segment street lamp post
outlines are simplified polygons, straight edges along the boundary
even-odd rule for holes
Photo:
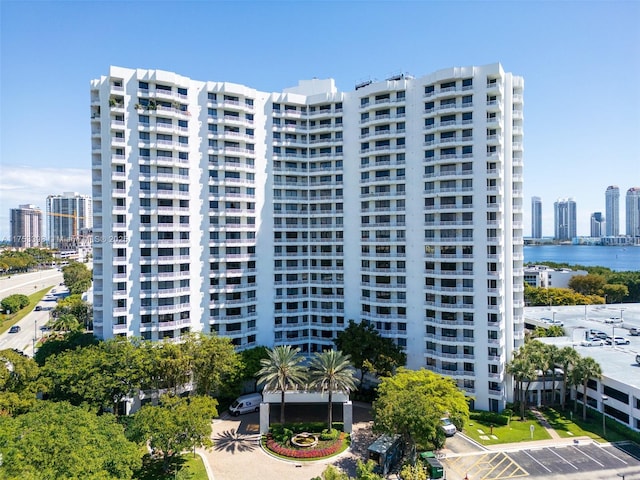
[[[606,437],[606,431],[605,412],[605,403],[608,399],[609,397],[605,395],[601,395],[602,409],[602,419],[603,437]]]

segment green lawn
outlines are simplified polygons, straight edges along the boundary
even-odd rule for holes
[[[587,436],[599,442],[612,442],[626,440],[629,437],[614,430],[613,420],[607,419],[607,427],[606,436],[603,435],[602,422],[602,415],[596,412],[590,412],[592,416],[588,416],[586,421],[582,421],[582,408],[580,404],[576,413],[569,409],[562,411],[551,408],[540,409],[551,425],[561,437],[566,438],[581,436]]]
[[[13,325],[17,323],[33,310],[37,304],[53,287],[51,286],[34,293],[28,296],[30,304],[16,313],[8,315],[0,314],[0,334],[5,332]]]
[[[134,478],[138,480],[208,480],[208,478],[202,458],[198,455],[193,456],[193,453],[184,453],[177,459],[172,464],[169,472],[164,472],[162,459],[153,459],[147,454],[143,459],[143,467]]]
[[[546,431],[534,417],[528,418],[524,421],[520,421],[515,415],[508,426],[494,426],[492,429],[490,424],[485,424],[476,420],[471,420],[464,430],[465,434],[477,442],[483,445],[492,445],[537,440],[545,440],[551,438]],[[530,426],[534,425],[533,440],[531,436]]]

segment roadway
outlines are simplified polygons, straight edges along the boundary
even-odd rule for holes
[[[12,294],[21,294],[30,295],[37,291],[49,287],[56,290],[55,295],[50,292],[37,304],[42,307],[41,311],[32,310],[20,322],[16,323],[22,330],[17,333],[9,333],[8,330],[0,335],[0,350],[7,349],[17,349],[32,357],[34,342],[42,336],[40,329],[49,319],[50,310],[54,308],[58,297],[67,292],[66,287],[58,286],[63,280],[62,273],[56,269],[13,275],[0,278],[0,300]],[[36,305],[31,305],[26,308],[35,308]]]

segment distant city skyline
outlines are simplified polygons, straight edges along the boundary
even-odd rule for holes
[[[525,80],[524,200],[528,203],[533,195],[543,198],[542,236],[553,236],[553,201],[570,195],[578,203],[577,234],[590,235],[590,213],[604,210],[603,188],[616,184],[625,190],[640,185],[640,171],[637,144],[619,140],[635,138],[640,130],[640,89],[629,87],[640,84],[640,2],[366,2],[162,2],[160,9],[172,12],[172,25],[189,25],[180,31],[180,41],[140,48],[140,31],[122,19],[146,18],[156,2],[104,2],[0,2],[0,40],[5,46],[1,59],[0,101],[6,119],[0,126],[0,240],[9,238],[9,210],[23,204],[34,204],[44,210],[47,196],[63,190],[91,194],[89,86],[96,73],[107,71],[110,65],[159,69],[179,72],[190,77],[249,84],[262,91],[278,91],[303,79],[334,77],[339,90],[349,90],[362,80],[387,78],[392,73],[405,72],[418,76],[454,65],[479,65],[497,62]],[[397,42],[379,32],[392,32],[391,20],[402,19],[402,40]],[[596,107],[589,100],[595,93],[625,92],[624,98],[604,99]],[[322,41],[306,41],[311,26],[317,24]],[[524,208],[525,235],[531,225],[530,208]],[[215,35],[211,33],[211,18],[234,20],[216,22]],[[446,39],[447,48],[437,48],[434,39]],[[424,18],[438,18],[425,31]],[[213,46],[231,38],[221,50]],[[540,25],[545,24],[545,34],[540,36]],[[273,35],[284,27],[287,34]]]

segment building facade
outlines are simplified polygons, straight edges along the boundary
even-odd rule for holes
[[[640,187],[633,187],[628,189],[626,196],[626,235],[633,238],[640,238]]]
[[[461,388],[475,397],[476,408],[501,410],[513,391],[504,367],[523,340],[523,80],[495,64],[478,67],[451,68],[418,78],[403,75],[358,85],[353,91],[339,92],[332,80],[309,80],[274,94],[235,84],[197,81],[170,72],[112,67],[110,73],[91,83],[92,166],[94,210],[94,330],[100,338],[139,335],[150,340],[175,339],[189,331],[215,332],[231,338],[238,348],[291,344],[307,354],[332,347],[334,338],[351,320],[366,321],[406,350],[408,368],[424,367],[453,377]]]
[[[577,237],[577,221],[576,202],[571,198],[567,199],[558,199],[554,204],[554,239],[562,241],[570,241]]]
[[[618,186],[608,186],[605,193],[605,198],[606,202],[605,207],[606,229],[606,236],[610,237],[613,236],[618,236],[620,232],[619,223],[619,202],[620,192]]]
[[[75,192],[65,192],[61,195],[48,195],[46,203],[47,225],[48,236],[51,247],[55,249],[67,249],[76,248],[80,236],[92,227],[93,220],[92,207],[92,198],[88,195],[82,195]]]
[[[42,218],[42,211],[34,205],[20,205],[19,207],[10,210],[11,246],[17,248],[29,248],[42,246],[44,242]]]
[[[605,218],[603,217],[601,212],[595,212],[591,214],[590,221],[590,237],[595,238],[599,238],[603,236],[603,226],[605,223]]]
[[[531,238],[538,239],[542,238],[542,201],[540,197],[534,196],[531,200],[531,217],[532,221],[531,228]]]

